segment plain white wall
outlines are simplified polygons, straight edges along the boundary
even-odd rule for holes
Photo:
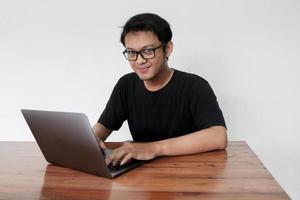
[[[299,88],[300,42],[300,2],[295,0],[248,0],[224,1],[220,0],[200,1],[162,1],[158,0],[144,1],[139,0],[127,1],[81,1],[77,0],[41,1],[4,0],[0,3],[0,140],[18,140],[34,140],[20,112],[20,108],[25,108],[85,112],[93,125],[95,123],[105,106],[114,85],[120,76],[132,71],[121,53],[123,48],[119,41],[121,27],[130,16],[142,12],[153,12],[159,14],[170,22],[174,35],[173,39],[175,46],[174,52],[170,59],[170,65],[177,69],[195,73],[207,79],[214,89],[226,119],[230,140],[246,140],[265,165],[293,199],[300,199],[300,178],[298,174],[300,167],[300,160],[298,154],[300,150],[298,129],[300,92]],[[114,133],[108,140],[113,141],[131,139],[126,122],[119,132]]]

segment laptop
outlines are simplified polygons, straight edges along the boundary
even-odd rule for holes
[[[105,157],[110,155],[113,151],[109,149],[102,150],[92,129],[87,117],[84,113],[60,112],[51,111],[33,110],[22,109],[21,111],[39,147],[45,158],[49,163],[60,166],[108,178],[112,178],[137,167],[146,162],[147,161],[133,160],[121,166],[119,165],[115,166],[107,165],[105,161]]]

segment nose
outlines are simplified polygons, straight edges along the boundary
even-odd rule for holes
[[[136,63],[141,64],[147,62],[147,59],[144,59],[142,55],[139,53],[137,57]]]

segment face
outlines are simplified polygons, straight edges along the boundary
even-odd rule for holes
[[[171,53],[172,49],[172,44],[173,43],[169,42],[166,47],[166,51],[164,53],[163,47],[159,48],[155,50],[155,57],[149,59],[145,59],[139,54],[136,61],[129,61],[130,65],[134,72],[138,75],[141,80],[148,81],[152,81],[156,79],[160,75],[162,71],[168,68],[167,61],[167,57],[169,57]],[[149,31],[138,31],[136,32],[130,32],[126,35],[124,40],[125,44],[127,50],[136,51],[140,51],[144,49],[155,48],[161,45],[161,43],[157,37],[153,32]]]

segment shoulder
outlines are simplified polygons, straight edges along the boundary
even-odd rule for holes
[[[117,85],[122,86],[120,87],[125,87],[136,83],[138,80],[138,76],[133,72],[131,73],[129,73],[124,75],[120,78],[119,79]]]
[[[180,87],[182,87],[186,93],[187,96],[193,99],[202,97],[201,98],[209,96],[214,96],[214,94],[213,90],[207,80],[200,76],[195,74],[181,71],[177,70],[175,70],[177,82],[177,86]]]
[[[177,70],[174,70],[178,81],[190,87],[195,87],[204,86],[208,84],[207,80],[206,80],[202,77],[198,75],[191,73],[186,72]]]
[[[129,73],[128,73],[122,76],[119,80],[119,81],[124,82],[135,80],[137,78],[138,78],[136,74],[133,72]]]

